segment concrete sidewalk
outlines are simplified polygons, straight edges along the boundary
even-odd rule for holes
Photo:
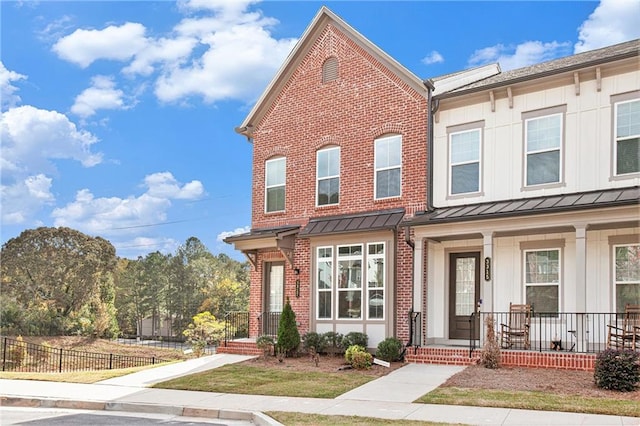
[[[146,388],[148,384],[250,358],[235,355],[219,354],[148,370],[95,384],[81,384],[12,380],[0,380],[0,396],[4,406],[32,406],[160,413],[196,417],[243,420],[262,425],[278,425],[262,412],[278,411],[371,417],[396,420],[413,420],[478,425],[640,425],[640,418],[494,408],[415,404],[413,400],[439,385],[461,368],[448,366],[409,364],[334,399],[325,399],[263,396],[250,394],[250,389],[244,395]]]

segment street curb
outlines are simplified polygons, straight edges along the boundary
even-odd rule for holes
[[[92,410],[146,413],[151,413],[190,417],[199,417],[212,419],[249,421],[260,426],[283,426],[282,424],[261,412],[221,409],[212,409],[184,406],[170,406],[153,404],[118,402],[81,401],[75,400],[63,400],[33,397],[29,398],[0,396],[0,406],[7,407],[54,408]]]

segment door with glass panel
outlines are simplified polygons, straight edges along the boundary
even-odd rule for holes
[[[265,308],[262,314],[262,334],[277,336],[277,330],[281,313],[284,305],[284,262],[266,262],[265,267],[264,306]]]
[[[475,310],[480,298],[480,252],[468,252],[466,253],[451,253],[449,259],[449,338],[452,339],[479,339],[479,323],[475,317],[471,322],[471,315]]]

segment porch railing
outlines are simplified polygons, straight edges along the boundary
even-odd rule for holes
[[[280,320],[281,312],[262,312],[259,317],[259,324],[260,326],[259,335],[277,336],[278,332],[278,328]]]
[[[598,353],[607,348],[608,325],[622,326],[623,314],[611,313],[561,313],[539,312],[534,311],[530,320],[529,335],[529,347],[525,348],[522,342],[515,343],[509,348],[504,347],[501,334],[502,325],[509,325],[509,312],[479,312],[480,332],[477,339],[470,338],[469,347],[483,347],[486,336],[486,328],[485,321],[488,316],[493,316],[494,320],[496,338],[503,349],[532,350],[541,352],[550,351],[561,351],[581,353]]]
[[[249,337],[249,312],[228,312],[225,316],[225,328],[224,343],[226,347],[227,342],[236,339]]]

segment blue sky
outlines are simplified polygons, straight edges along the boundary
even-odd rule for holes
[[[188,0],[184,1],[75,1],[1,1],[1,26],[0,77],[2,116],[0,123],[1,150],[2,242],[38,226],[66,226],[112,241],[121,257],[134,257],[156,251],[171,253],[190,236],[198,237],[214,253],[225,253],[240,260],[244,258],[221,240],[230,233],[249,229],[251,209],[251,145],[235,131],[322,5],[326,5],[350,25],[422,79],[498,61],[504,71],[640,37],[640,2],[623,0],[583,1],[492,2],[430,1],[390,2],[342,1],[338,2],[290,1]]]

